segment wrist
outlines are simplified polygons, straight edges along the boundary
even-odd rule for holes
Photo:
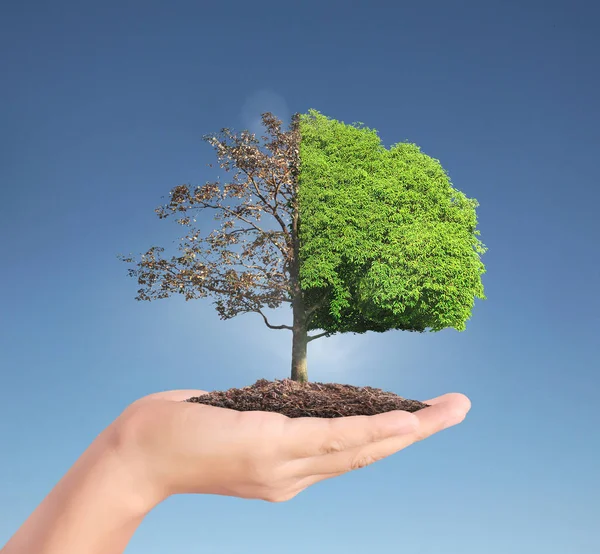
[[[123,485],[123,491],[132,510],[136,513],[145,515],[170,495],[154,473],[148,454],[140,440],[140,434],[144,431],[139,427],[146,424],[146,419],[140,411],[139,407],[134,403],[125,410],[113,423],[107,430],[107,442],[109,446],[107,454],[107,463],[112,463],[117,470],[115,476],[118,476]]]

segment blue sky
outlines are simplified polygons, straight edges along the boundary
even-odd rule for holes
[[[600,138],[598,4],[590,1],[416,2],[253,2],[131,1],[57,2],[4,2],[0,12],[0,185],[3,198],[0,287],[1,390],[0,417],[0,545],[6,541],[93,439],[130,402],[150,392],[179,388],[225,389],[289,375],[291,336],[265,327],[258,315],[221,322],[209,299],[185,303],[180,297],[144,304],[134,301],[137,287],[115,255],[142,252],[153,244],[173,247],[181,228],[152,212],[174,185],[212,180],[213,151],[200,137],[224,127],[252,127],[263,110],[285,118],[313,107],[332,118],[377,128],[385,146],[408,139],[442,162],[458,189],[479,200],[480,237],[487,246],[485,285],[488,301],[478,301],[466,332],[365,334],[320,339],[309,346],[310,380],[376,386],[419,400],[456,390],[472,398],[473,408],[465,423],[367,468],[314,486],[288,503],[274,505],[231,498],[187,496],[170,499],[152,512],[131,541],[127,554],[175,552],[263,553],[388,552],[486,554],[593,552],[600,546],[592,521],[598,521],[598,417],[600,304],[597,289],[600,282],[597,161]],[[289,323],[290,311],[283,307],[274,319]]]

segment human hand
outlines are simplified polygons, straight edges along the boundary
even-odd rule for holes
[[[338,418],[289,418],[278,413],[260,412],[243,412],[182,401],[207,392],[196,390],[179,390],[149,395],[133,403],[120,417],[120,451],[133,469],[137,479],[143,479],[151,503],[155,505],[173,494],[186,493],[216,494],[277,502],[289,500],[311,485],[378,461],[463,420],[470,408],[469,398],[457,393],[447,394],[425,402],[431,406],[414,413],[395,411],[373,416],[357,416]]]

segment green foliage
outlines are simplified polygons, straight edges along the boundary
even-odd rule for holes
[[[358,124],[348,125],[328,118],[314,109],[300,117],[301,144],[300,153],[301,164],[298,185],[300,257],[300,282],[309,306],[325,294],[326,300],[311,318],[309,330],[318,329],[333,332],[382,332],[393,329],[416,331],[438,331],[448,327],[464,331],[476,298],[485,299],[481,276],[486,271],[479,257],[487,250],[478,238],[476,208],[478,203],[452,187],[449,177],[438,161],[426,155],[415,144],[399,143],[388,149],[383,147],[376,131]]]

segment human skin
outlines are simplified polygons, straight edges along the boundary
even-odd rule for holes
[[[289,500],[314,483],[363,467],[397,452],[446,428],[461,423],[470,408],[470,402],[463,394],[451,393],[426,402],[431,406],[413,414],[397,411],[377,415],[336,418],[289,418],[280,414],[264,412],[242,412],[181,401],[206,392],[196,390],[180,390],[150,395],[133,403],[99,435],[3,548],[0,554],[122,554],[141,521],[153,508],[170,496],[183,493],[214,494],[276,502]]]

